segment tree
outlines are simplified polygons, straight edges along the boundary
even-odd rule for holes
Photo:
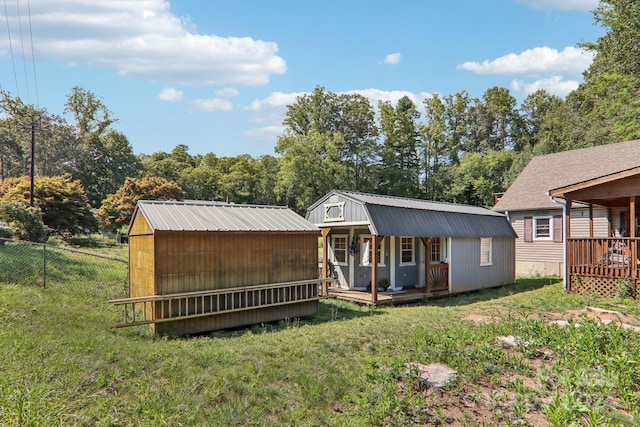
[[[91,92],[74,85],[65,105],[65,113],[72,113],[76,122],[76,150],[74,158],[69,160],[69,165],[74,177],[81,180],[87,192],[92,206],[98,207],[104,198],[122,185],[128,176],[138,176],[141,165],[138,159],[135,155],[125,135],[109,127],[118,120],[111,117],[111,112],[100,98]]]
[[[73,180],[70,174],[61,176],[37,178],[34,183],[34,197],[35,205],[41,211],[44,224],[55,233],[65,238],[97,229],[97,225],[89,204],[87,196],[79,180]],[[29,206],[30,192],[30,181],[28,176],[11,181],[12,186],[4,191],[1,200],[7,202],[11,202]]]
[[[338,188],[345,178],[345,170],[340,163],[340,148],[343,144],[340,134],[334,133],[329,135],[320,133],[314,130],[307,135],[284,135],[279,138],[276,150],[282,154],[275,192],[281,202],[289,206],[300,214],[304,214],[307,208],[321,196],[333,189]]]
[[[497,151],[491,150],[485,154],[477,153],[467,153],[463,156],[459,165],[453,169],[453,184],[451,189],[452,201],[489,208],[494,205],[494,194],[505,191],[504,176],[511,166],[515,155],[512,151],[504,150]]]
[[[115,193],[108,196],[96,213],[96,217],[101,228],[113,230],[116,230],[129,223],[137,202],[140,200],[183,200],[185,194],[183,190],[177,183],[169,181],[163,178],[148,175],[143,178],[127,178],[122,187]]]
[[[380,175],[378,191],[384,194],[409,197],[417,197],[420,192],[420,166],[418,149],[421,137],[418,130],[417,119],[421,116],[415,105],[408,97],[404,96],[398,102],[395,108],[387,101],[379,103],[380,112],[381,132],[384,140],[382,150]]]
[[[376,162],[378,151],[376,140],[378,130],[375,124],[375,115],[373,107],[366,98],[358,94],[336,94],[325,90],[321,87],[316,87],[312,93],[298,97],[295,103],[289,106],[283,123],[285,127],[284,137],[307,137],[313,132],[328,140],[333,140],[338,152],[338,161],[344,170],[341,188],[354,190],[369,191],[373,189],[375,178],[373,172],[373,166]],[[283,153],[283,147],[277,147],[276,152]]]

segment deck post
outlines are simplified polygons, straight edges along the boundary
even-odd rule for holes
[[[565,229],[564,248],[564,255],[563,282],[564,292],[569,291],[569,285],[570,281],[569,276],[569,261],[571,258],[571,254],[570,247],[568,241],[571,236],[570,217],[572,203],[571,199],[567,198],[564,208],[564,225]]]
[[[323,256],[322,265],[321,279],[328,279],[328,236],[331,232],[331,228],[322,228],[321,232],[323,243],[323,248],[322,252]],[[328,294],[328,284],[325,280],[322,283],[322,291],[325,296]]]
[[[629,266],[632,284],[635,288],[635,283],[637,267],[637,263],[636,259],[637,255],[637,242],[635,241],[636,233],[636,197],[632,196],[630,199],[630,215],[629,220],[630,224],[629,229],[630,242],[629,240],[630,248],[630,253]]]
[[[589,220],[589,236],[592,240],[594,237],[594,225],[593,210],[593,206],[591,203],[588,206]]]

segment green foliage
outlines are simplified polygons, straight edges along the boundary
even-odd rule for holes
[[[8,225],[8,228],[2,228],[2,238],[11,238],[15,237],[21,240],[25,240],[35,242],[42,242],[46,240],[50,233],[43,221],[41,212],[39,208],[32,208],[19,203],[0,201],[0,221]]]
[[[96,218],[101,228],[107,229],[116,230],[129,223],[136,205],[139,200],[182,200],[185,194],[181,187],[174,182],[169,181],[164,178],[149,175],[143,178],[127,178],[123,186],[115,193],[107,197],[100,208],[96,211]]]

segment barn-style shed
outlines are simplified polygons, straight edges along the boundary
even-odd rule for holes
[[[462,292],[509,284],[515,282],[515,233],[506,217],[502,214],[478,207],[348,191],[334,190],[320,199],[307,210],[307,220],[321,229],[323,240],[323,275],[333,279],[330,293],[340,298],[372,303],[415,300],[431,295]]]
[[[287,207],[244,205],[196,201],[139,201],[135,209],[129,228],[129,298],[111,302],[124,306],[124,319],[117,326],[149,323],[155,332],[182,335],[311,315],[317,312],[320,295],[317,266],[319,230]]]

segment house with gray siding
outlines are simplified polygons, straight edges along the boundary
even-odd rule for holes
[[[369,293],[373,304],[386,294],[399,295],[406,293],[429,295],[464,292],[514,283],[515,277],[515,262],[514,247],[516,234],[503,214],[478,207],[347,191],[335,190],[321,198],[308,209],[306,219],[320,229],[323,237],[322,276],[333,278],[333,289]]]
[[[553,190],[596,180],[601,180],[640,167],[640,140],[625,142],[579,149],[534,157],[498,201],[492,210],[505,214],[518,236],[515,246],[516,256],[516,277],[529,276],[565,275],[566,244],[567,228],[570,222],[570,238],[578,239],[589,238],[603,239],[630,236],[630,197],[620,197],[614,201],[584,202],[575,198],[567,209],[567,198],[553,196]]]

